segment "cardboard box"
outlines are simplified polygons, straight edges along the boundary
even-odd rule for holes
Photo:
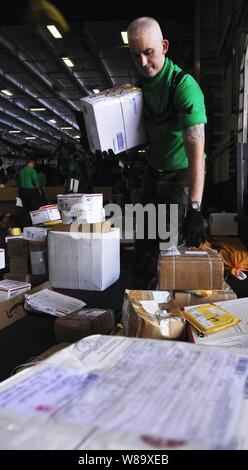
[[[28,256],[28,245],[27,241],[21,238],[12,238],[8,240],[7,246],[7,250],[9,258],[27,258]]]
[[[4,269],[5,267],[5,251],[4,249],[0,249],[0,269]]]
[[[84,308],[79,311],[72,313],[63,318],[56,319],[55,324],[55,331],[56,341],[59,342],[64,341],[73,342],[77,341],[86,336],[97,334],[108,334],[115,328],[115,315],[113,310],[92,308]]]
[[[145,143],[147,140],[143,116],[143,98],[141,89],[128,85],[124,85],[112,89],[106,90],[96,95],[92,95],[81,99],[89,145],[92,152],[94,153],[98,150],[105,151],[112,149],[116,154],[140,145]]]
[[[29,274],[14,274],[9,272],[4,275],[4,278],[7,279],[11,280],[24,282],[31,283],[31,275]]]
[[[50,205],[44,206],[39,209],[35,211],[30,211],[30,215],[33,225],[38,225],[46,222],[55,221],[60,219],[60,213],[56,204],[52,205]]]
[[[10,299],[0,303],[0,330],[19,320],[25,317],[28,313],[24,309],[24,294],[21,294],[14,298],[15,299]],[[46,288],[52,289],[51,284],[48,282],[40,285],[29,291],[30,294]]]
[[[119,279],[120,271],[120,232],[118,227],[106,233],[78,233],[54,232],[49,232],[48,243],[49,273],[49,278],[53,287],[73,289],[93,290],[100,291],[105,289]]]
[[[47,250],[47,240],[41,241],[31,240],[33,241],[28,241],[29,252],[41,251],[46,252]]]
[[[97,223],[102,221],[103,211],[103,194],[62,194],[57,196],[58,203],[58,207],[61,213],[62,222],[66,224],[70,224],[75,222],[86,223]]]
[[[233,236],[238,234],[238,214],[236,213],[226,213],[222,212],[224,213],[211,213],[209,217],[209,233],[213,236],[226,236],[230,235]]]
[[[158,264],[159,284],[159,289],[190,290],[204,289],[205,290],[222,289],[224,268],[223,263],[219,254],[212,250],[198,251],[181,251],[180,255],[166,256],[160,255]]]
[[[10,258],[10,273],[17,274],[30,274],[29,261],[27,258]]]
[[[69,211],[75,207],[80,208],[84,208],[88,210],[95,210],[102,209],[103,205],[103,195],[99,193],[95,193],[85,194],[78,193],[76,194],[57,194],[58,208],[61,211]]]
[[[45,275],[48,273],[47,264],[47,251],[31,251],[30,254],[30,259],[31,273],[34,275]]]
[[[16,297],[30,290],[31,288],[31,284],[24,282],[10,280],[4,279],[6,280],[0,281],[0,302]]]
[[[47,238],[48,233],[48,229],[47,228],[37,227],[24,227],[23,230],[23,238],[26,240],[41,241],[45,241]]]
[[[202,296],[187,292],[175,291],[173,293],[174,298],[176,302],[180,309],[182,309],[186,306],[196,305],[206,303],[210,303],[220,301],[236,299],[237,296],[230,286],[224,282],[222,290],[216,290],[202,291]]]
[[[168,291],[162,292],[155,291],[129,290],[125,291],[122,313],[122,320],[127,337],[128,336],[147,338],[166,339],[174,339],[179,338],[185,333],[185,321],[180,310],[175,302],[171,297]],[[166,311],[168,315],[166,316],[155,315],[148,311],[140,302],[145,301],[152,301],[158,305],[158,311]],[[166,301],[163,303],[163,293]]]
[[[79,223],[68,224],[64,224],[62,223],[57,226],[53,228],[53,231],[78,233],[76,232],[83,233],[107,233],[111,231],[111,226],[113,222],[112,218],[107,220],[103,222],[89,224],[89,223],[85,224]]]

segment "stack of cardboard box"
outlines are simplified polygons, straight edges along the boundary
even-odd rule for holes
[[[6,279],[36,283],[44,282],[48,278],[47,257],[47,243],[46,239],[42,241],[38,240],[29,240],[18,238],[13,238],[8,241],[8,252],[10,267],[10,271],[5,276]]]
[[[30,267],[29,258],[28,241],[21,238],[12,238],[8,240],[7,247],[7,251],[9,259],[10,270],[5,276],[6,279],[16,280],[17,281],[30,282]]]
[[[218,252],[206,249],[208,250],[180,250],[178,254],[174,254],[171,252],[162,252],[159,261],[158,269],[159,273],[159,288],[173,290],[173,296],[180,309],[184,309],[187,306],[224,300],[235,299],[236,295],[228,285],[224,282],[224,266],[221,258]]]

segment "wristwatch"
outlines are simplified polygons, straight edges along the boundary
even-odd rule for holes
[[[201,211],[201,203],[196,201],[190,201],[188,205],[188,209],[191,210],[197,211]]]

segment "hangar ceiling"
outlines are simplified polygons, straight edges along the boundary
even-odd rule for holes
[[[94,93],[95,89],[101,90],[125,83],[134,83],[137,79],[127,46],[122,42],[121,31],[125,31],[129,22],[134,18],[143,14],[156,17],[167,35],[171,36],[174,44],[171,48],[172,56],[182,56],[186,60],[192,56],[192,46],[193,30],[192,26],[193,8],[182,18],[175,9],[167,14],[166,20],[160,18],[155,11],[134,13],[128,17],[127,12],[111,10],[95,11],[97,7],[80,11],[78,2],[65,2],[54,1],[53,5],[59,8],[69,24],[69,30],[56,39],[46,27],[52,22],[47,15],[32,18],[28,7],[35,2],[11,2],[0,7],[0,152],[2,156],[14,152],[15,156],[23,149],[31,148],[42,154],[54,154],[63,141],[69,141],[80,144],[81,133],[81,97]],[[70,59],[71,65],[66,59]]]

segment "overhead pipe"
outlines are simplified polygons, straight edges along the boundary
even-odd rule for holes
[[[35,133],[32,129],[31,131],[27,128],[29,127],[24,125],[26,124],[19,125],[19,123],[16,124],[14,119],[9,115],[5,116],[7,115],[2,116],[0,112],[0,122],[6,126],[8,126],[7,132],[9,131],[8,130],[13,128],[13,126],[18,130],[28,136],[30,135],[51,145],[55,145],[52,141],[41,135],[35,131]],[[23,136],[18,136],[20,135],[16,134],[15,138],[23,138]],[[9,135],[14,137],[14,133]]]
[[[13,119],[8,119],[8,117],[14,117],[7,113],[7,117],[2,117],[0,114],[0,122],[10,127],[10,128],[14,126],[16,128],[22,132],[28,135],[28,134],[32,133],[32,136],[36,137],[38,139],[50,144],[50,145],[54,145],[51,141],[45,137],[42,136],[35,131],[31,130],[30,132],[26,127],[25,129],[25,124],[24,122],[24,126],[20,126],[16,125],[15,124]],[[3,111],[1,107],[0,110],[1,111]]]
[[[30,59],[20,46],[15,44],[9,36],[7,32],[3,28],[0,32],[0,43],[2,44],[11,52],[12,56],[20,60],[23,68],[35,75],[39,79],[37,80],[43,81],[44,84],[52,91],[55,96],[59,95],[59,99],[62,99],[66,105],[70,104],[72,110],[79,110],[79,107],[72,101],[68,99],[63,98],[60,93],[57,91],[55,86],[50,79],[39,71],[38,67],[31,63]],[[46,95],[46,90],[43,90],[43,95]]]
[[[45,99],[38,97],[37,94],[33,93],[29,88],[16,80],[8,74],[7,75],[1,67],[0,71],[1,75],[5,78],[11,83],[15,85],[16,87],[20,89],[26,94],[31,97],[38,102],[39,102],[40,105],[44,106],[48,109],[54,114],[55,114],[61,118],[61,119],[69,124],[78,130],[78,126],[76,125],[75,121],[70,119],[66,114],[62,115],[61,114],[58,109],[51,106],[49,101]],[[46,95],[47,90],[45,89],[43,85],[36,80],[32,80],[32,85],[38,90],[41,95],[41,96]],[[23,69],[23,65],[21,61],[18,65],[20,68],[20,63]],[[0,38],[0,43],[1,41],[1,36]],[[67,109],[70,110],[70,108]]]
[[[33,121],[37,120],[38,122],[41,121],[45,124],[46,132],[54,137],[54,134],[50,134],[51,130],[51,127],[55,128],[56,130],[62,134],[62,136],[66,135],[66,136],[74,141],[75,139],[69,134],[65,132],[62,132],[61,128],[60,128],[52,123],[50,123],[43,117],[39,115],[35,116],[32,113],[32,117]],[[20,108],[26,113],[30,116],[30,110],[26,108],[23,104],[19,102],[15,102],[14,105],[12,102],[10,106]],[[21,88],[21,91],[25,94],[25,92],[21,87],[21,84],[19,87],[17,82],[13,79],[11,80],[16,89],[17,88]],[[3,71],[0,67],[0,75],[2,75],[6,81],[7,79],[8,81],[8,75],[6,78],[6,73],[5,75]],[[9,97],[5,96],[0,97],[3,98],[9,105],[10,103]],[[42,131],[40,127],[37,128]],[[37,127],[37,125],[35,126],[33,127]],[[78,126],[77,129],[78,131]]]
[[[37,146],[35,146],[29,143],[17,144],[13,140],[12,138],[8,138],[8,139],[2,135],[2,137],[0,134],[0,142],[13,149],[21,153],[24,152],[30,151],[37,152],[37,151],[41,153],[43,152],[47,152],[49,150],[46,150]]]
[[[73,137],[68,133],[64,131],[59,127],[58,126],[53,124],[52,122],[50,127],[48,123],[47,119],[42,116],[36,116],[32,114],[32,122],[31,120],[27,121],[30,126],[34,127],[40,131],[40,132],[44,132],[44,129],[53,139],[54,137],[59,138],[53,133],[55,132],[51,132],[51,127],[53,127],[56,131],[60,133],[62,138],[66,135],[66,136],[74,141],[74,137]],[[1,102],[1,98],[5,100],[10,109],[11,107],[14,113],[15,112],[15,108],[18,108],[18,113],[20,108],[25,114],[25,115],[30,116],[30,110],[21,102],[17,101],[16,99],[14,103],[10,101],[9,97],[5,96],[1,96],[0,98],[0,102]],[[42,128],[40,126],[40,122],[41,120],[44,124]],[[34,125],[33,123],[34,120]]]
[[[11,83],[18,88],[24,93],[36,101],[41,105],[51,111],[53,115],[56,115],[78,130],[78,126],[75,126],[75,121],[73,121],[69,118],[64,115],[60,116],[62,115],[56,109],[51,106],[49,101],[45,99],[41,98],[38,98],[36,94],[33,92],[26,86],[16,80],[8,74],[5,74],[3,70],[0,67],[0,74]]]
[[[59,62],[68,76],[72,79],[77,86],[77,87],[83,94],[83,96],[87,96],[91,93],[89,91],[83,82],[80,77],[79,78],[76,72],[75,72],[70,68],[65,65],[63,67],[63,65],[60,60],[61,58],[62,52],[57,49],[59,48],[55,48],[54,43],[47,37],[43,31],[39,28],[38,31],[39,34],[43,40],[49,47],[49,49]]]
[[[9,101],[5,100],[4,104],[2,98],[1,100],[2,96],[0,99],[0,111],[12,117],[16,120],[22,122],[31,129],[29,132],[33,132],[33,128],[43,134],[46,133],[46,135],[50,137],[53,140],[58,138],[55,134],[51,134],[45,130],[45,131],[38,125],[34,122],[30,122],[30,117],[28,120],[28,114],[27,110],[19,105],[19,106],[15,104],[9,103]],[[19,109],[17,110],[15,108],[20,108],[23,114],[20,114],[20,113]],[[38,123],[40,124],[39,120],[37,119]],[[17,116],[17,112],[19,113]],[[35,122],[36,118],[34,118]]]

